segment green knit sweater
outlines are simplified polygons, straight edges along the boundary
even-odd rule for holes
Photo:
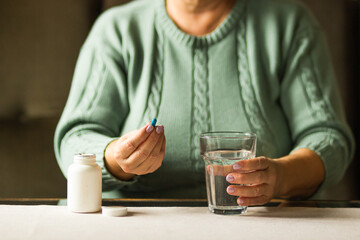
[[[284,156],[299,148],[309,148],[320,154],[326,169],[326,178],[320,189],[330,186],[341,179],[352,157],[354,149],[353,137],[346,123],[322,31],[306,9],[298,2],[283,0],[238,0],[224,22],[213,32],[205,36],[197,37],[186,34],[177,28],[167,14],[163,0],[142,0],[108,10],[99,17],[81,50],[77,64],[69,97],[64,111],[55,133],[55,149],[58,162],[65,175],[75,153],[80,152],[96,153],[98,164],[103,168],[103,185],[104,197],[205,197],[204,165],[199,152],[199,133],[207,131],[231,130],[256,133],[258,137],[257,154],[273,158]],[[167,141],[166,152],[162,167],[152,174],[137,176],[130,181],[121,181],[112,176],[103,165],[104,150],[109,142],[125,133],[143,126],[155,116],[164,127]]]

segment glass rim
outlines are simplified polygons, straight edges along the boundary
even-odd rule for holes
[[[216,131],[212,132],[205,132],[200,134],[200,138],[207,139],[256,139],[256,135],[255,133],[247,132],[228,131],[227,131]]]

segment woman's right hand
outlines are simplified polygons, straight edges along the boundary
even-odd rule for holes
[[[149,123],[147,125],[138,130],[135,130],[124,135],[120,138],[110,143],[105,150],[105,164],[110,173],[122,180],[128,180],[137,175],[144,175],[156,171],[161,165],[164,157],[166,141],[164,133],[164,126],[162,125],[154,127]]]

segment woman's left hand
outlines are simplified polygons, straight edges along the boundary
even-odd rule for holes
[[[242,186],[236,185],[231,185],[227,187],[227,193],[234,196],[239,196],[237,203],[243,206],[258,205],[262,205],[268,202],[273,198],[278,195],[279,188],[278,183],[279,174],[277,162],[275,160],[264,157],[256,157],[256,158],[244,160],[240,161],[233,165],[231,172],[226,175],[226,180],[231,184],[246,184]]]

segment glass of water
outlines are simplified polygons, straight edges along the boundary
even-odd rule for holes
[[[247,212],[247,207],[238,205],[237,200],[238,196],[229,195],[226,190],[230,183],[227,182],[226,177],[229,173],[234,172],[232,165],[239,161],[247,159],[254,158],[256,154],[256,136],[254,133],[234,132],[209,132],[200,134],[200,152],[205,164],[206,185],[209,210],[214,213],[219,214],[239,214]]]

